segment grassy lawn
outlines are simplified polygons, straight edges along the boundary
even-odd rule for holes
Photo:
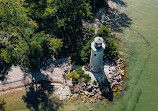
[[[26,94],[25,93],[24,91],[15,91],[13,92],[9,92],[1,95],[0,98],[0,99],[4,99],[5,103],[6,102],[5,106],[5,110],[8,111],[28,111],[30,110],[26,108],[26,105],[22,99],[22,96]]]

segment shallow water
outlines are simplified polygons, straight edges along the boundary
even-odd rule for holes
[[[82,102],[74,103],[71,107],[71,104],[69,107],[65,107],[65,110],[70,110],[69,108],[74,106],[74,104],[76,108],[73,110],[77,110],[87,111],[90,109],[92,109],[96,111],[158,111],[158,57],[158,0],[127,0],[129,1],[119,3],[124,4],[120,7],[120,11],[126,13],[128,17],[132,19],[132,23],[130,26],[123,29],[123,33],[119,34],[123,41],[124,45],[124,47],[127,47],[127,54],[124,56],[128,56],[128,69],[127,67],[129,79],[128,82],[128,89],[125,93],[123,97],[107,105],[96,104],[80,103]],[[124,5],[127,2],[127,6]],[[120,1],[122,0],[117,0]]]
[[[127,3],[127,7],[121,7],[121,12],[125,12],[132,20],[132,25],[128,28],[124,28],[123,33],[124,34],[120,34],[123,40],[125,45],[129,51],[130,52],[126,55],[129,56],[128,70],[129,80],[129,87],[125,94],[122,98],[111,104],[108,107],[99,109],[97,110],[104,111],[102,110],[113,111],[158,111],[158,72],[157,68],[158,64],[158,14],[158,0],[128,0]]]

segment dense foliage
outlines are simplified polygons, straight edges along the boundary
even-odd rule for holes
[[[83,38],[83,30],[82,21],[85,20],[85,21],[92,20],[92,16],[91,7],[88,1],[84,0],[63,0],[65,1],[57,0],[11,0],[13,1],[7,0],[1,0],[0,3],[0,61],[0,67],[3,67],[6,63],[17,65],[21,65],[26,67],[32,70],[38,68],[42,62],[51,56],[52,54],[56,56],[63,55],[71,56],[77,60],[79,51],[81,47],[81,42]]]
[[[78,50],[79,47],[78,46],[83,37],[82,30],[83,29],[82,22],[83,20],[87,21],[88,20],[92,20],[91,6],[89,4],[86,0],[63,0],[65,1],[57,0],[44,0],[46,1],[41,0],[37,1],[38,0],[29,0],[27,1],[26,1],[24,6],[28,9],[29,13],[29,17],[30,17],[38,23],[38,27],[37,31],[45,31],[45,33],[48,33],[53,36],[59,38],[63,40],[64,50],[63,50],[65,54],[72,56],[73,59],[75,56],[79,49]]]
[[[102,2],[90,0],[62,0],[64,1],[58,0],[1,0],[0,3],[0,68],[1,70],[9,64],[20,65],[28,69],[33,70],[39,68],[41,64],[45,64],[45,61],[53,55],[56,57],[65,56],[71,56],[74,63],[79,64],[86,64],[89,62],[90,50],[90,44],[94,37],[98,35],[102,36],[107,44],[105,52],[105,57],[108,58],[115,56],[115,47],[110,38],[110,33],[109,28],[102,26],[97,35],[94,34],[95,27],[83,27],[83,21],[87,21],[87,22],[91,21],[93,17],[92,14],[94,8],[94,4],[98,4],[106,1],[103,0]]]

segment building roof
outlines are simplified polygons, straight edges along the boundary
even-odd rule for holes
[[[91,43],[91,47],[94,51],[98,51],[97,50],[95,46],[95,43],[99,44],[102,43],[102,49],[105,49],[105,44],[103,38],[98,36],[99,37],[95,37],[93,42]]]
[[[94,42],[98,44],[103,43],[104,42],[103,38],[98,36],[99,37],[95,37]]]

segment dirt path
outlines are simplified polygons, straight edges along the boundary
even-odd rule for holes
[[[62,98],[67,95],[71,93],[70,92],[69,86],[72,86],[71,81],[66,81],[64,77],[65,72],[70,71],[73,67],[73,65],[69,64],[68,58],[62,58],[62,59],[54,61],[50,60],[47,61],[46,66],[40,69],[40,71],[36,72],[27,73],[22,71],[19,66],[12,66],[7,75],[5,79],[6,80],[0,81],[0,95],[4,93],[6,93],[12,90],[17,90],[17,89],[21,90],[25,90],[25,87],[29,85],[33,84],[33,81],[49,80],[51,83],[55,88],[55,94],[60,95],[59,93],[62,92],[63,94],[59,97]]]

